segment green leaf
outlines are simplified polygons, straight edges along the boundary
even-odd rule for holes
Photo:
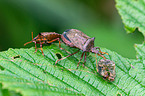
[[[136,43],[135,48],[137,52],[137,57],[140,61],[144,61],[145,63],[144,59],[145,61],[145,42],[143,45],[137,44]]]
[[[9,89],[4,89],[2,88],[2,84],[0,84],[0,96],[23,96],[21,94],[17,93],[15,91],[7,90]]]
[[[95,58],[92,53],[88,54],[86,63],[84,69],[82,65],[79,66],[79,69],[77,69],[77,64],[80,58],[82,51],[72,56],[60,61],[55,66],[55,61],[59,58],[55,55],[58,54],[62,57],[69,55],[69,54],[62,50],[60,50],[57,44],[51,44],[53,45],[43,47],[43,52],[44,50],[45,58],[39,49],[35,54],[35,48],[25,49],[24,48],[18,49],[10,49],[6,51],[0,53],[0,65],[2,70],[0,70],[0,83],[2,83],[2,88],[14,91],[25,96],[32,95],[36,95],[41,96],[50,95],[54,96],[59,95],[74,95],[101,96],[105,95],[109,96],[124,95],[122,96],[129,95],[145,95],[145,60],[144,56],[145,52],[145,44],[139,45],[138,43],[135,47],[137,52],[137,60],[128,59],[121,56],[115,52],[105,49],[101,48],[103,52],[107,52],[110,54],[105,56],[106,58],[115,62],[116,66],[116,76],[115,81],[111,82],[105,80],[97,73],[96,68]],[[77,49],[68,47],[65,45],[61,46],[71,53],[77,51]],[[97,57],[98,62],[103,57]]]
[[[119,15],[120,13],[122,19],[125,26],[126,31],[129,33],[133,32],[137,27],[143,34],[145,37],[145,0],[116,0],[116,6],[119,12]]]

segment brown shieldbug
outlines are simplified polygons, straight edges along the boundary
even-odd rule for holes
[[[114,81],[115,79],[116,74],[115,69],[115,63],[112,61],[105,59],[101,59],[98,63],[98,69],[97,70],[100,75],[103,76],[104,79],[108,79],[110,81]]]
[[[32,42],[36,43],[35,44],[35,52],[37,52],[37,48],[36,44],[40,44],[41,50],[41,51],[44,57],[44,54],[42,48],[42,44],[51,43],[58,40],[59,41],[59,45],[60,49],[62,49],[60,45],[60,42],[61,34],[60,34],[53,32],[45,32],[39,33],[34,39],[33,36],[33,31],[32,34],[32,41],[30,41],[24,44],[24,46]]]
[[[84,51],[83,52],[77,66],[78,69],[79,64],[82,59],[84,54],[85,54],[85,57],[83,65],[84,66],[85,61],[86,63],[86,59],[87,55],[86,52],[91,52],[96,54],[104,58],[105,59],[106,59],[103,55],[103,54],[107,54],[109,53],[101,52],[101,51],[99,47],[94,47],[94,43],[95,37],[91,38],[82,32],[76,29],[69,29],[65,31],[61,36],[62,41],[68,46],[76,48],[78,48],[79,50],[67,56],[63,58],[59,59],[55,62],[55,64],[59,61],[64,59],[75,54],[80,50]],[[97,58],[96,60],[96,66],[97,64]],[[97,50],[98,49],[100,50]]]

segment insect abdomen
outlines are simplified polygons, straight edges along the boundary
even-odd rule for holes
[[[50,41],[57,38],[61,38],[61,34],[60,34],[53,32],[44,32],[40,34],[44,37],[42,38],[44,38],[49,41]]]

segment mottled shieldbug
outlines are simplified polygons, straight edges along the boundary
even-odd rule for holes
[[[79,64],[82,59],[84,54],[85,54],[85,57],[83,65],[84,66],[85,61],[86,63],[86,56],[87,56],[86,52],[91,52],[96,54],[104,58],[105,59],[106,59],[103,55],[103,54],[107,54],[109,53],[101,52],[101,51],[99,47],[94,47],[94,43],[95,37],[91,38],[82,32],[76,29],[69,29],[65,31],[61,36],[62,41],[68,46],[76,48],[78,48],[79,50],[65,57],[60,59],[55,62],[55,64],[59,61],[64,59],[75,54],[80,50],[84,51],[83,52],[77,66],[78,69]],[[97,66],[97,61],[96,64]]]
[[[116,74],[115,69],[115,63],[112,61],[105,59],[101,59],[98,63],[98,69],[97,70],[100,75],[103,76],[104,79],[108,79],[110,81],[114,81],[115,79]]]
[[[37,45],[36,47],[37,42],[39,45],[40,43],[41,51],[44,57],[44,54],[42,48],[42,44],[52,43],[53,42],[58,40],[59,41],[59,45],[60,49],[62,49],[60,45],[60,42],[61,34],[60,34],[53,32],[45,32],[39,33],[34,39],[33,36],[33,31],[32,34],[32,41],[25,43],[24,46],[32,42],[36,43],[35,44],[35,52],[37,52]]]

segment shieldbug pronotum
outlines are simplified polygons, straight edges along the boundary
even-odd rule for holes
[[[86,52],[91,52],[97,54],[99,56],[104,57],[102,58],[106,59],[103,55],[103,54],[107,54],[109,53],[101,52],[101,51],[99,47],[94,47],[94,43],[95,37],[91,38],[82,32],[76,29],[69,29],[65,31],[61,36],[62,41],[68,46],[76,48],[78,48],[79,50],[67,56],[63,58],[59,59],[55,62],[55,64],[59,61],[64,59],[75,54],[80,50],[84,51],[83,52],[77,66],[78,69],[79,64],[82,59],[85,53],[85,57],[83,65],[84,67],[84,63],[85,65],[87,55]],[[97,66],[97,61],[96,64]]]
[[[112,61],[105,59],[101,59],[98,63],[98,69],[97,70],[100,75],[103,76],[104,79],[108,79],[110,81],[114,81],[115,79],[116,74],[115,69],[115,63]]]
[[[39,33],[34,39],[33,36],[33,31],[32,34],[32,41],[30,41],[24,44],[24,46],[32,42],[36,43],[35,44],[35,52],[37,52],[37,45],[36,47],[37,42],[39,45],[40,43],[41,51],[44,57],[44,54],[42,48],[42,44],[47,43],[51,43],[58,40],[59,41],[59,45],[60,49],[62,49],[60,45],[60,42],[61,34],[60,34],[53,32],[45,32]]]

